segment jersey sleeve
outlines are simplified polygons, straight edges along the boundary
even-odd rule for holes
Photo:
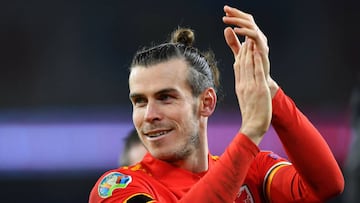
[[[294,167],[290,162],[285,159],[280,157],[272,152],[262,152],[257,156],[256,161],[257,168],[256,172],[260,179],[263,179],[263,193],[267,202],[319,202],[319,201],[312,191],[304,184],[301,178]]]
[[[273,113],[272,124],[279,137],[292,164],[292,165],[279,168],[271,173],[267,194],[271,202],[311,202],[324,201],[342,192],[344,187],[344,180],[339,167],[329,147],[321,135],[318,131],[296,106],[292,100],[283,93],[280,88],[273,99]]]

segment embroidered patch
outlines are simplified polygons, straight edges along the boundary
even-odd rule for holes
[[[235,202],[238,203],[254,203],[254,199],[247,185],[242,185],[240,189],[236,199]]]
[[[100,181],[98,188],[99,197],[106,198],[111,196],[113,191],[116,189],[121,188],[126,188],[127,186],[132,180],[131,176],[122,174],[122,173],[117,172],[113,172],[108,174]]]

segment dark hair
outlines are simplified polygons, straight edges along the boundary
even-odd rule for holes
[[[165,43],[148,48],[144,48],[136,53],[132,61],[131,68],[135,66],[142,66],[146,67],[177,58],[184,59],[189,65],[190,70],[188,77],[188,82],[191,87],[193,96],[199,96],[206,88],[210,87],[214,88],[217,93],[220,88],[220,75],[214,55],[210,50],[204,53],[202,53],[196,48],[192,46],[195,39],[193,30],[186,28],[178,28],[171,34],[171,38],[170,42]]]

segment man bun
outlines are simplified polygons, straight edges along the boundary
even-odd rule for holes
[[[195,40],[195,38],[194,31],[188,28],[180,28],[180,27],[176,29],[176,30],[172,32],[171,37],[171,43],[178,43],[183,44],[186,46],[192,46]]]

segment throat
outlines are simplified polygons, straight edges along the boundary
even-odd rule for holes
[[[189,171],[193,173],[200,173],[205,172],[208,170],[209,166],[208,156],[206,153],[206,156],[200,155],[202,156],[196,155],[191,155],[184,159],[170,160],[166,161],[170,164],[178,168],[181,168],[185,170]]]

